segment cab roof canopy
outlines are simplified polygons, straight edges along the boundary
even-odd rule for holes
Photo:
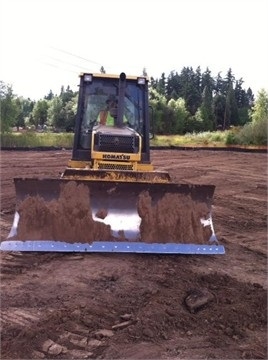
[[[83,72],[78,76],[83,77],[85,75],[92,75],[94,79],[94,77],[100,78],[104,78],[119,79],[120,75],[121,74],[116,74],[98,73],[89,73]],[[127,75],[126,74],[126,79],[129,80],[137,80],[139,78],[144,78],[148,81],[149,80],[147,76]]]

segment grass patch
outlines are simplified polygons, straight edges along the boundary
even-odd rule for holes
[[[155,138],[151,140],[151,145],[154,146],[225,146],[228,131],[222,132],[219,131],[215,132],[208,132],[196,133],[181,135],[171,135],[167,136],[163,135],[159,135],[155,136]]]
[[[55,147],[68,148],[72,147],[74,134],[72,133],[45,133],[27,132],[22,133],[9,133],[1,134],[1,146],[4,147],[12,147],[10,148],[23,147]]]
[[[197,133],[191,133],[183,135],[156,135],[150,142],[150,146],[176,146],[185,147],[198,146],[221,147],[233,145],[251,145],[255,146],[262,145],[267,145],[267,120],[256,123],[250,123],[240,128],[239,127],[224,131],[207,132]],[[15,133],[5,133],[1,134],[1,146],[13,148],[20,147],[30,148],[33,147],[49,147],[72,148],[74,135],[73,133],[49,133],[25,132]]]

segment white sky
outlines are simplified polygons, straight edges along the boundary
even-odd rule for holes
[[[184,66],[192,66],[195,71],[200,64],[202,73],[208,66],[214,78],[220,71],[224,78],[230,67],[236,79],[243,78],[245,88],[251,87],[255,95],[262,88],[268,89],[268,0],[0,0],[0,32],[1,36],[0,57],[0,80],[12,86],[15,94],[37,100],[46,96],[51,88],[54,94],[59,94],[61,85],[65,86],[70,85],[73,90],[77,89],[79,73],[83,71],[98,72],[102,64],[107,73],[119,73],[123,71],[131,75],[140,75],[145,66],[149,76],[159,78],[164,71],[167,76],[173,69],[179,73]]]

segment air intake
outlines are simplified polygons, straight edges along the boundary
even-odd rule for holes
[[[100,162],[102,163],[98,163],[98,169],[101,170],[114,170],[133,171],[134,169],[132,164],[121,164],[108,162]]]
[[[135,136],[127,136],[104,134],[98,133],[100,134],[96,134],[94,144],[94,150],[97,151],[111,152],[130,153],[138,153],[139,149],[139,137]]]

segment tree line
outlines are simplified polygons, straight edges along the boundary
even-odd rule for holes
[[[12,127],[32,129],[42,129],[51,128],[61,130],[73,129],[74,127],[78,96],[78,92],[72,91],[68,85],[66,89],[62,85],[60,95],[54,95],[51,90],[44,98],[37,101],[34,101],[29,98],[14,95],[12,87],[0,81],[1,118],[1,131],[4,132],[9,131]]]
[[[230,68],[223,78],[220,73],[215,77],[211,76],[211,71],[207,68],[203,73],[199,67],[195,70],[191,67],[184,67],[180,73],[172,71],[166,76],[164,72],[159,78],[150,77],[149,96],[149,102],[154,114],[154,129],[156,134],[181,134],[230,128],[230,126],[242,126],[252,120],[252,109],[254,105],[254,95],[251,88],[243,89],[243,79],[236,80]],[[1,119],[1,132],[8,131],[11,127],[24,128],[51,128],[60,131],[72,131],[74,127],[78,96],[78,92],[73,90],[68,86],[62,86],[59,95],[55,95],[51,90],[44,98],[37,101],[15,95],[11,86],[0,81]],[[145,68],[142,75],[147,75]],[[101,72],[106,72],[102,67]]]
[[[184,67],[180,73],[172,71],[167,77],[164,72],[158,80],[151,79],[150,101],[156,112],[156,132],[162,134],[171,134],[175,133],[184,134],[188,132],[192,132],[211,131],[219,129],[227,130],[231,126],[241,126],[247,123],[251,120],[250,112],[254,104],[254,95],[251,88],[243,89],[243,79],[236,80],[231,68],[223,78],[219,72],[216,77],[212,77],[211,72],[208,68],[202,73],[199,66],[195,71],[192,67]]]

